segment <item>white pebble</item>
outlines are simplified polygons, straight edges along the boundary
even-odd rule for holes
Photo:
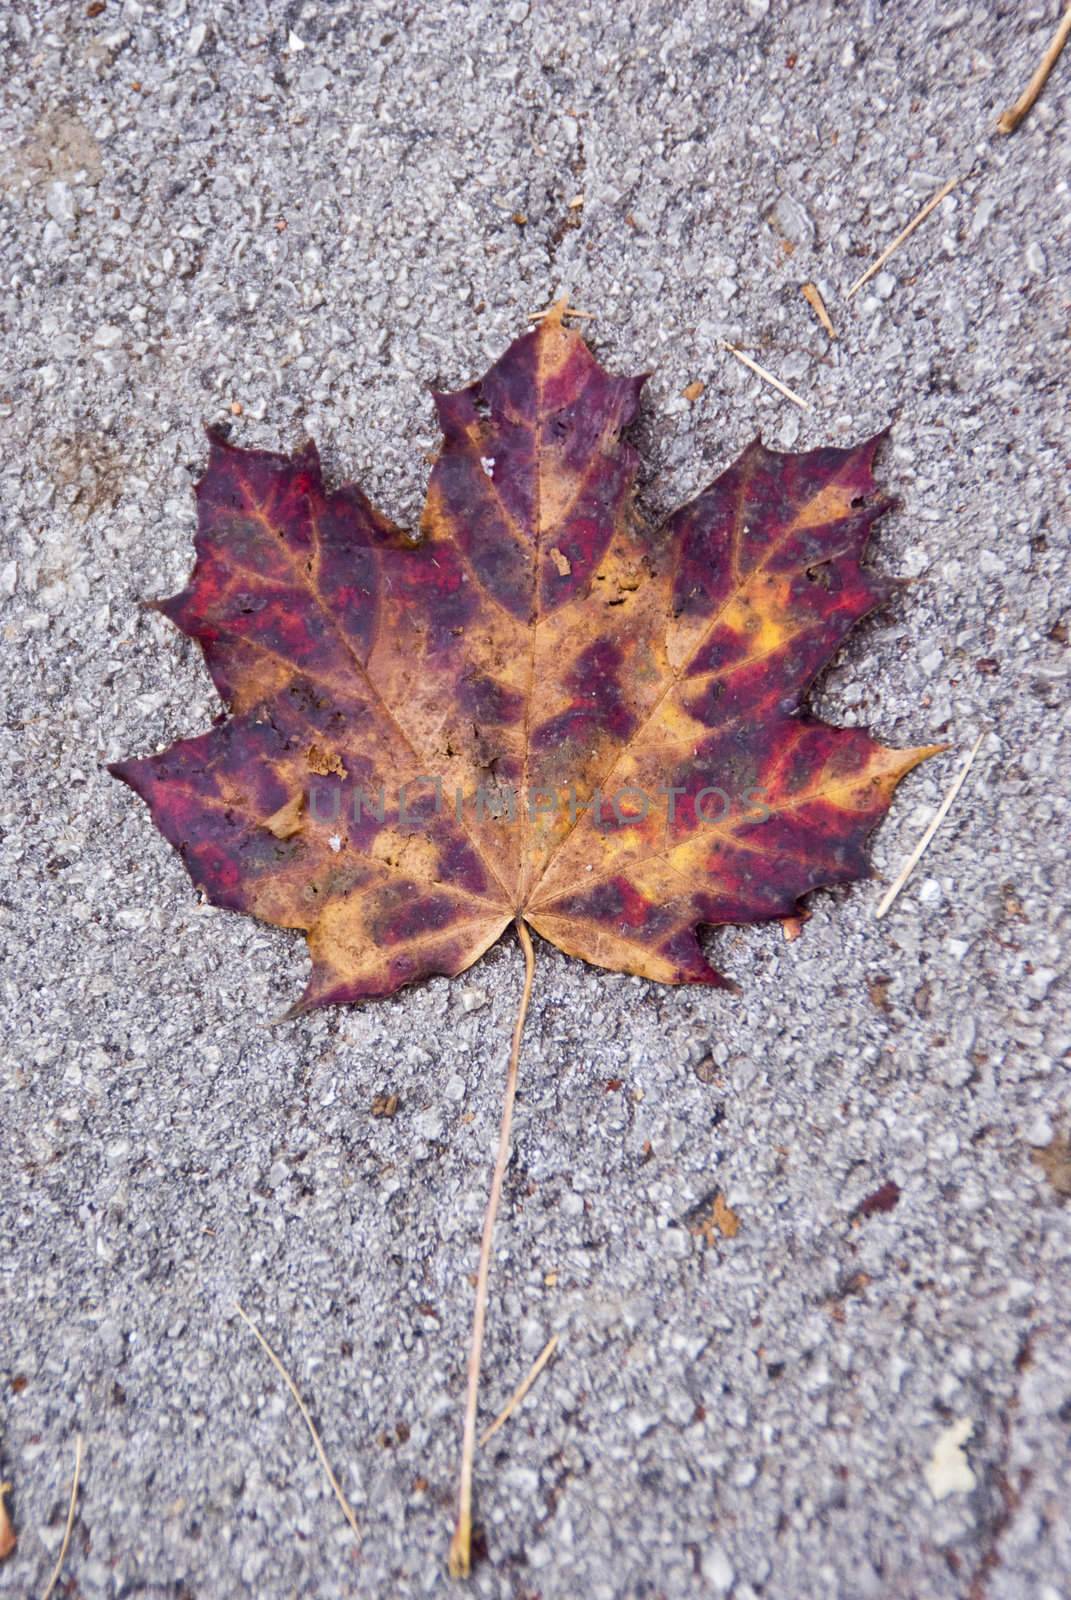
[[[956,1421],[943,1430],[936,1439],[931,1458],[925,1469],[926,1482],[934,1499],[940,1501],[952,1494],[967,1494],[976,1486],[976,1479],[962,1447],[974,1432],[971,1419],[963,1418]]]
[[[64,182],[56,181],[49,186],[46,201],[46,209],[56,223],[64,225],[74,222],[76,215],[76,205],[70,185]]]
[[[722,1544],[714,1543],[704,1552],[702,1558],[702,1575],[712,1586],[715,1593],[726,1594],[730,1592],[735,1582],[735,1570]]]
[[[441,1136],[443,1128],[441,1112],[436,1105],[417,1115],[414,1119],[414,1127],[417,1134],[420,1138],[431,1141],[438,1140]]]
[[[1043,967],[1039,967],[1024,978],[1023,985],[1024,989],[1029,998],[1037,1000],[1045,999],[1049,988],[1057,975],[1054,969]]]
[[[1052,1122],[1043,1112],[1039,1112],[1024,1130],[1024,1136],[1026,1143],[1035,1148],[1044,1148],[1052,1142],[1054,1135]]]

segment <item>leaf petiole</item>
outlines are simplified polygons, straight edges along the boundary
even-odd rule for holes
[[[520,913],[514,921],[525,960],[524,986],[515,1024],[503,1103],[497,1154],[483,1226],[469,1358],[456,1524],[449,1551],[448,1568],[451,1578],[468,1578],[471,1570],[472,1488],[480,1366],[485,1326],[491,1253],[495,1223],[510,1151],[510,1134],[517,1083],[521,1039],[531,996],[534,972],[534,954],[530,934]]]

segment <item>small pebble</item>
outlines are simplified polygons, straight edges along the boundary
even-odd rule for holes
[[[1029,243],[1025,251],[1025,259],[1027,267],[1033,276],[1040,277],[1047,273],[1047,259],[1044,249],[1037,241]]]
[[[719,1543],[712,1543],[704,1549],[701,1560],[703,1578],[710,1584],[716,1594],[729,1594],[733,1587],[736,1577],[735,1569],[724,1547]]]

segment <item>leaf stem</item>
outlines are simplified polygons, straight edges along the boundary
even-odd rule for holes
[[[472,1327],[462,1445],[457,1520],[449,1551],[448,1567],[451,1578],[467,1578],[471,1570],[472,1488],[480,1366],[486,1318],[490,1264],[494,1230],[510,1149],[510,1135],[517,1084],[521,1039],[531,996],[534,972],[534,953],[530,936],[522,915],[517,915],[515,925],[525,960],[524,984],[514,1029],[504,1097],[497,1154],[484,1221],[476,1285],[476,1298]]]

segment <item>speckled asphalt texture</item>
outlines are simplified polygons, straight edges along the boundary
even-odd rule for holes
[[[0,1463],[19,1546],[0,1566],[0,1595],[40,1594],[60,1548],[78,1432],[86,1454],[62,1597],[445,1596],[471,1286],[522,960],[511,936],[462,979],[273,1028],[307,971],[301,939],[199,905],[180,862],[103,763],[204,729],[219,709],[195,648],[138,602],[180,588],[188,569],[204,422],[228,420],[238,443],[288,448],[314,434],[332,479],[356,478],[396,520],[415,522],[435,436],[427,388],[475,377],[538,308],[567,288],[612,371],[654,371],[635,437],[645,457],[642,503],[654,519],[719,471],[758,430],[778,447],[849,442],[893,422],[880,474],[901,503],[876,531],[873,564],[913,581],[854,634],[815,695],[823,714],[901,745],[946,740],[953,748],[907,779],[874,842],[875,881],[813,898],[813,918],[793,943],[778,926],[717,933],[710,950],[743,994],[668,989],[588,970],[541,944],[492,1288],[483,1413],[492,1416],[554,1330],[558,1355],[476,1466],[486,1553],[469,1591],[480,1597],[1063,1600],[1071,1593],[1071,1248],[1060,1140],[1069,1128],[1067,927],[1069,52],[1018,134],[998,139],[994,120],[1025,84],[1058,19],[1053,0],[610,3],[9,3],[2,8],[2,756],[3,1065],[0,1080]],[[254,1315],[300,1384],[361,1527],[357,1550],[284,1387],[233,1307]],[[953,812],[887,919],[875,906],[979,733],[981,753]],[[845,290],[930,194],[955,175],[960,185],[855,300]],[[735,341],[806,397],[803,413],[738,365],[719,342]],[[734,1238],[697,1224],[718,1192],[740,1221]],[[831,344],[799,292],[817,281],[840,336]]]

